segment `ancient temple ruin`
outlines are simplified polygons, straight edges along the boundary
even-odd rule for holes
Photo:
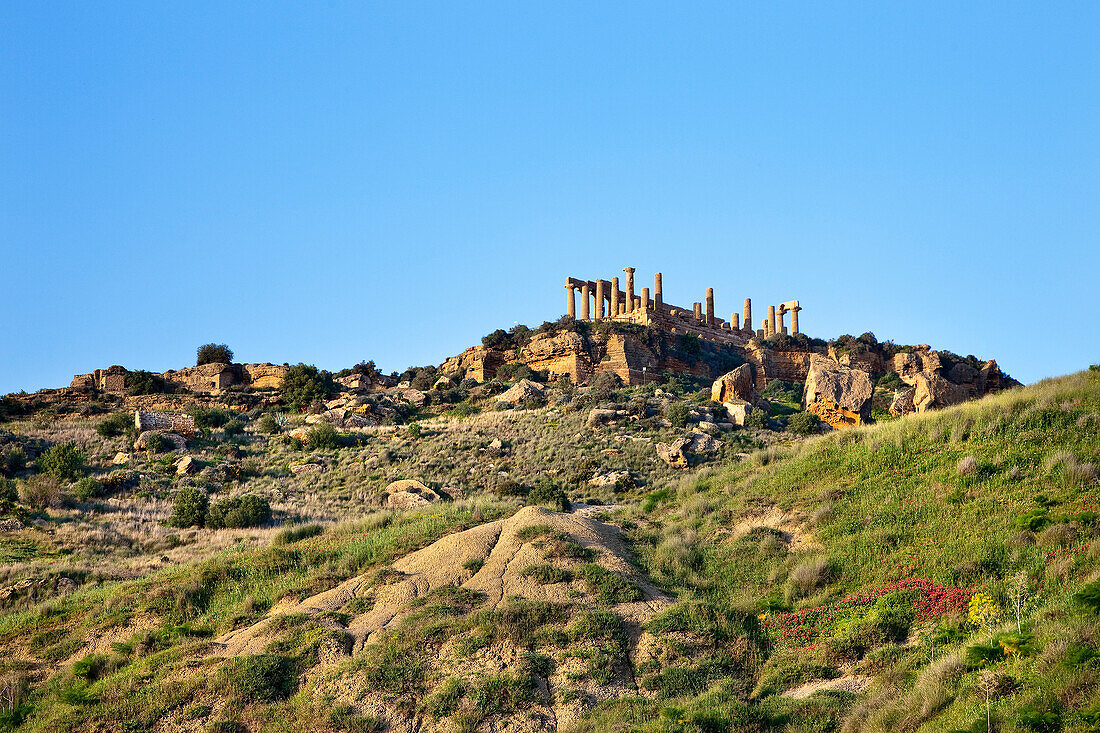
[[[778,334],[800,334],[798,313],[802,310],[797,299],[768,306],[768,316],[757,330],[753,329],[751,298],[744,299],[743,315],[733,312],[728,321],[716,316],[713,288],[706,288],[704,300],[693,303],[691,309],[664,302],[662,273],[655,273],[652,294],[649,287],[642,287],[639,294],[635,295],[634,268],[627,266],[622,290],[619,276],[606,280],[585,280],[569,277],[566,282],[566,313],[569,318],[590,321],[608,320],[663,328],[672,332],[687,333],[723,343],[745,343],[754,336],[765,338]],[[785,319],[790,313],[790,331]],[[579,314],[577,300],[578,291],[580,295]]]

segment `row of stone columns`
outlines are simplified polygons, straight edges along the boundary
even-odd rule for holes
[[[568,278],[565,287],[567,291],[566,310],[567,316],[572,319],[577,319],[576,302],[576,291],[581,290],[582,302],[580,316],[581,320],[590,320],[589,300],[594,296],[595,300],[595,319],[605,318],[604,305],[607,301],[606,315],[610,317],[627,314],[643,308],[655,307],[660,308],[663,302],[662,273],[656,273],[654,277],[653,299],[651,302],[649,288],[642,288],[640,297],[635,296],[633,275],[636,268],[624,268],[625,276],[625,292],[619,290],[619,277],[613,277],[609,284],[606,280],[588,281],[579,281],[573,278]]]
[[[798,312],[802,310],[797,301],[790,301],[777,306],[769,306],[769,318],[764,322],[762,334],[765,338],[780,334],[789,334],[784,319],[785,314],[791,313],[791,334],[800,334],[798,318]]]

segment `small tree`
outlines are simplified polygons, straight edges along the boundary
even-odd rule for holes
[[[1028,580],[1026,572],[1021,570],[1017,573],[1009,590],[1009,600],[1017,625],[1017,632],[1022,634],[1022,614],[1027,602],[1029,588]]]
[[[282,389],[284,397],[288,404],[297,410],[314,402],[322,400],[334,391],[331,375],[327,372],[320,371],[314,366],[301,363],[295,366],[290,367],[282,382]]]
[[[200,366],[209,363],[232,363],[234,352],[225,344],[208,343],[197,348],[197,355],[196,364]]]

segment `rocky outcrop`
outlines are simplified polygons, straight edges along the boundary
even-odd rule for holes
[[[438,493],[417,480],[406,479],[392,482],[384,489],[386,507],[405,510],[427,506],[442,499]]]
[[[655,449],[658,457],[671,467],[679,469],[685,469],[689,467],[689,460],[688,455],[689,449],[693,441],[691,438],[680,438],[668,443],[661,442],[656,444]]]
[[[140,433],[134,444],[134,450],[146,450],[149,446],[151,437],[158,434],[167,444],[171,445],[173,451],[182,451],[186,449],[187,444],[185,439],[179,434],[170,432],[152,431],[147,431]]]
[[[173,432],[186,436],[194,436],[197,431],[194,416],[180,413],[156,412],[151,412],[140,410],[135,410],[135,425],[138,432],[156,431]]]
[[[873,394],[873,385],[869,374],[861,370],[843,366],[836,361],[826,357],[816,356],[811,360],[803,395],[803,408],[815,414],[832,427],[839,428],[866,423],[870,420],[871,401]]]
[[[926,373],[916,374],[913,399],[913,406],[917,412],[922,412],[932,409],[941,408],[960,403],[968,399],[969,391],[965,386],[955,383],[936,372]]]

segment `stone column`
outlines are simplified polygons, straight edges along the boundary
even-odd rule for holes
[[[572,283],[567,283],[565,287],[567,291],[566,306],[566,315],[571,320],[575,320],[575,289]]]
[[[791,328],[792,334],[796,334],[800,333],[799,329],[798,314],[802,307],[796,306],[791,311]]]
[[[659,311],[663,301],[662,278],[662,273],[659,272],[654,274],[654,293],[653,297],[654,301],[654,309]]]
[[[776,315],[774,306],[770,305],[768,307],[768,323],[766,328],[769,336],[776,334],[775,327],[776,321],[775,319]]]
[[[744,328],[750,332],[753,330],[752,327],[751,300],[749,297],[744,300]]]
[[[615,316],[619,315],[620,311],[619,284],[619,277],[613,277],[611,281],[611,291],[610,296],[611,300],[609,316]]]
[[[625,283],[626,293],[627,313],[631,312],[634,308],[635,301],[633,273],[635,272],[635,268],[631,267],[628,267],[623,269],[626,274],[626,279]]]
[[[693,302],[693,312],[694,316],[697,321],[702,320],[702,306],[700,302]]]
[[[632,311],[636,311],[641,309],[641,300],[640,296],[634,296],[634,303]]]
[[[586,321],[590,320],[590,289],[587,282],[581,286],[582,301],[581,306],[581,320]]]
[[[641,308],[648,310],[650,307],[650,303],[649,296],[650,292],[648,287],[644,287],[641,289],[640,302]]]
[[[604,299],[605,295],[604,282],[603,280],[597,280],[596,283],[595,308],[595,315],[596,319],[602,319],[604,316]]]
[[[787,330],[784,322],[784,318],[787,311],[785,305],[782,304],[778,306],[777,315],[776,333],[786,334]]]
[[[740,314],[736,313],[731,313],[730,320],[730,326],[732,330],[740,330]]]
[[[713,288],[706,288],[706,319],[705,321],[707,325],[714,325],[714,299]]]

